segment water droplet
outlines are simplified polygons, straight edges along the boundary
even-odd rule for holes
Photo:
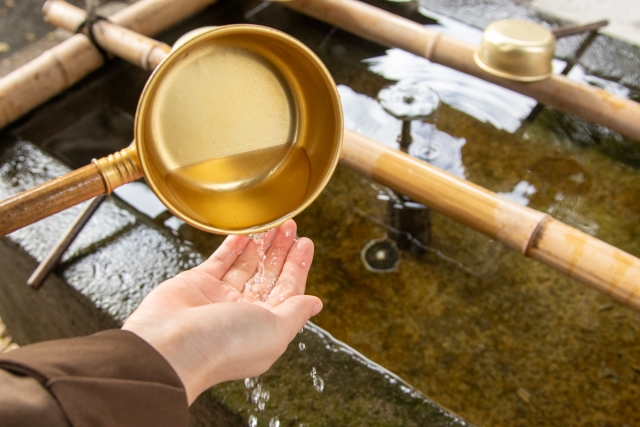
[[[260,398],[262,391],[262,386],[259,382],[255,388],[254,388],[252,392],[251,399],[252,403],[258,403],[258,401]]]
[[[280,427],[280,422],[277,416],[275,417],[273,417],[269,422],[269,427]]]
[[[263,411],[265,408],[266,402],[264,400],[260,399],[258,401],[258,409],[259,411]]]
[[[324,389],[324,382],[320,376],[315,376],[313,380],[313,384],[315,388],[318,392],[322,392]]]
[[[304,328],[302,328],[299,332],[300,334],[304,332]]]
[[[248,421],[248,426],[251,427],[257,427],[258,423],[257,417],[254,415],[250,415]]]
[[[254,387],[255,385],[253,378],[245,378],[244,382],[245,386],[245,387],[249,389]]]
[[[312,367],[312,369],[310,375],[313,379],[317,374],[317,372],[315,367]]]
[[[262,392],[262,398],[265,402],[269,401],[270,397],[270,392],[267,390],[266,390]]]
[[[302,342],[300,342],[299,345],[299,349],[302,351],[304,351],[306,347],[306,345]]]

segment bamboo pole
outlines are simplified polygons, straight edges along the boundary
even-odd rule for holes
[[[432,30],[414,22],[356,0],[293,0],[282,4],[287,7],[356,34],[364,38],[386,46],[396,47],[438,63],[499,85],[528,96],[557,109],[607,127],[640,142],[640,104],[635,102],[609,93],[601,89],[570,80],[563,75],[555,75],[538,82],[523,83],[497,77],[484,71],[478,67],[473,59],[473,53],[477,47]]]
[[[535,259],[595,288],[620,302],[640,311],[640,259],[558,221],[543,213],[507,200],[481,187],[459,178],[399,151],[385,146],[352,131],[346,129],[341,156],[341,163],[417,201],[501,242],[527,256]]]
[[[503,243],[519,252],[549,265],[609,295],[615,299],[640,311],[640,259],[564,224],[543,213],[507,200],[479,186],[463,180],[397,150],[385,146],[352,131],[346,130],[340,160],[342,164],[386,185],[395,190]],[[126,43],[126,39],[114,39],[109,44]]]
[[[74,84],[104,64],[104,59],[94,45],[82,33],[73,36],[21,67],[0,79],[0,129]],[[215,2],[217,0],[141,0],[110,17],[110,21],[144,35],[152,35],[171,26],[198,11]],[[48,1],[44,7],[45,12],[52,5]],[[70,29],[74,32],[81,22],[75,22],[79,24]]]
[[[145,70],[153,70],[172,48],[168,45],[150,38],[106,20],[99,20],[94,23],[92,30],[96,42],[105,50],[135,65],[141,66]],[[56,0],[49,0],[43,9],[45,21],[55,26],[71,31],[79,27],[86,19],[85,11],[64,1]],[[88,29],[84,27],[82,33],[88,36]],[[126,43],[117,43],[112,40],[126,40]]]

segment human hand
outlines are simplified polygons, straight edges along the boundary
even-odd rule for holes
[[[185,386],[189,405],[206,389],[221,382],[255,376],[264,373],[282,354],[306,321],[322,310],[322,303],[317,297],[304,295],[307,276],[313,256],[313,243],[307,238],[296,239],[296,224],[291,219],[264,237],[266,252],[264,278],[257,277],[258,255],[256,243],[246,236],[229,236],[208,260],[198,266],[162,283],[149,294],[121,328],[135,333],[154,347],[172,366]]]

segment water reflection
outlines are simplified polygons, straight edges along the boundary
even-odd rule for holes
[[[536,100],[477,78],[430,61],[399,49],[389,49],[384,56],[376,57],[366,60],[371,71],[391,80],[413,79],[428,81],[430,86],[439,94],[444,103],[479,120],[511,133],[515,132],[537,104]],[[428,25],[428,27],[460,40],[478,45],[482,37],[482,31],[424,8],[420,8],[421,14],[438,21],[438,25]],[[608,92],[625,98],[629,98],[629,89],[617,83],[587,74],[583,67],[575,66],[568,75],[570,79],[602,88]],[[552,66],[555,74],[560,73],[568,63],[554,58]]]
[[[596,86],[610,93],[623,98],[629,98],[630,94],[630,90],[626,87],[618,83],[595,76],[587,74],[585,69],[579,65],[575,65],[568,74],[567,77],[573,80],[589,85]]]
[[[390,147],[398,148],[397,138],[401,130],[402,121],[385,112],[378,102],[368,96],[357,93],[347,86],[339,85],[338,89],[341,99],[344,113],[345,127],[378,141]],[[409,153],[428,162],[461,178],[465,178],[465,170],[462,161],[462,154],[461,150],[466,141],[435,129],[434,125],[417,121],[412,121],[412,132],[413,142],[409,149]]]
[[[149,188],[147,185],[141,182],[132,182],[115,189],[114,193],[139,211],[152,218],[154,218],[166,210],[165,206]]]
[[[527,117],[537,102],[533,99],[477,78],[430,61],[399,49],[389,49],[385,56],[377,57],[366,60],[371,71],[391,80],[412,79],[428,81],[430,86],[439,94],[443,102],[483,122],[488,122],[497,128],[513,133],[518,129],[522,120]],[[421,8],[421,14],[438,20],[438,25],[429,25],[428,27],[461,40],[474,44],[479,44],[482,37],[482,31],[446,17]]]
[[[526,206],[529,204],[530,198],[536,191],[535,186],[531,184],[528,181],[524,180],[518,183],[511,192],[498,192],[497,194],[504,198],[519,204]]]

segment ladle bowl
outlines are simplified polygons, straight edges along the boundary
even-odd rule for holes
[[[337,164],[342,143],[343,121],[338,93],[330,74],[318,58],[303,44],[280,31],[255,25],[232,25],[210,29],[190,38],[171,52],[153,72],[141,95],[135,118],[134,144],[118,153],[93,162],[100,172],[106,193],[143,175],[151,189],[174,215],[196,228],[219,234],[250,234],[274,228],[303,210],[318,196],[328,182]],[[30,199],[40,212],[24,224],[2,224],[0,232],[7,233],[91,197],[96,194],[72,195],[69,202],[52,201],[58,193],[83,192],[83,185],[48,183],[0,203],[0,218],[21,222],[18,210],[28,211]]]
[[[545,79],[552,75],[552,62],[554,55],[556,39],[551,30],[533,22],[517,19],[504,19],[492,23],[485,28],[481,44],[474,54],[474,61],[480,68],[489,73],[496,76],[520,82],[531,82]]]

